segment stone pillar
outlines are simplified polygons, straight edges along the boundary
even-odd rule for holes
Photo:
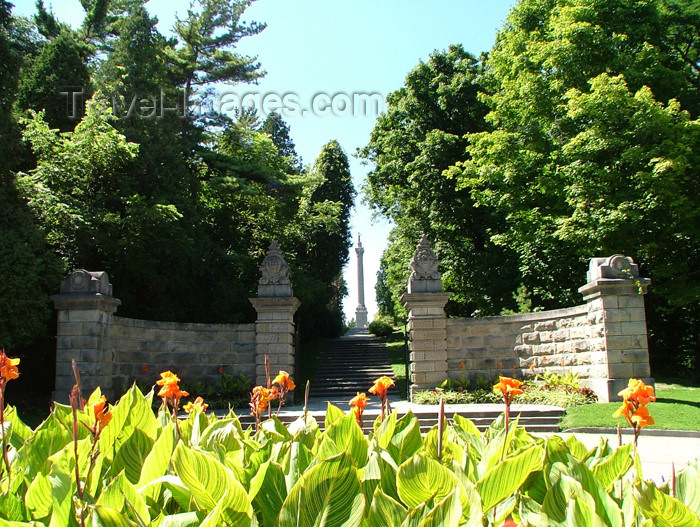
[[[412,272],[408,285],[408,291],[401,300],[408,312],[408,325],[410,344],[410,368],[411,374],[410,394],[412,399],[415,392],[419,390],[433,389],[448,377],[446,333],[446,315],[443,309],[451,293],[443,292],[440,274],[438,270],[439,262],[431,248],[429,240],[423,234],[410,265]]]
[[[121,302],[112,296],[112,287],[106,272],[90,272],[83,270],[72,271],[61,283],[60,293],[51,297],[58,312],[55,392],[52,398],[57,401],[66,401],[75,381],[70,362],[75,359],[81,378],[83,394],[86,398],[98,385],[109,398],[114,398],[113,373],[113,355],[108,342],[108,328],[117,309]]]
[[[293,317],[300,304],[299,300],[293,295],[288,266],[277,242],[272,241],[260,269],[262,274],[258,288],[258,297],[249,299],[257,311],[256,332],[255,342],[256,346],[256,384],[266,386],[265,355],[269,357],[271,378],[275,376],[279,370],[287,371],[290,375],[295,376],[295,361],[294,338],[295,327]],[[289,399],[293,399],[292,393]]]
[[[368,313],[365,306],[364,289],[364,282],[363,259],[364,250],[361,243],[360,235],[358,235],[358,245],[355,250],[357,256],[358,274],[358,305],[356,309],[356,318],[355,316],[356,327],[361,328],[366,328],[368,323]]]
[[[598,330],[606,356],[607,378],[591,379],[587,381],[589,385],[596,393],[601,402],[620,400],[617,393],[626,387],[630,378],[642,379],[646,384],[653,384],[650,373],[644,298],[650,279],[639,277],[638,267],[631,258],[621,255],[614,255],[607,258],[595,258],[591,260],[587,277],[588,283],[579,289],[587,303],[590,323],[602,329]]]

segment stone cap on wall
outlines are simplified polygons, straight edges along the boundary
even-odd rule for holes
[[[82,310],[99,309],[112,313],[116,312],[117,307],[122,304],[120,300],[112,296],[112,285],[109,281],[108,275],[105,271],[90,272],[83,269],[78,269],[68,273],[61,283],[60,293],[50,297],[54,303],[55,310]]]

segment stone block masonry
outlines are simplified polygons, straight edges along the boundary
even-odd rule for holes
[[[264,363],[264,355],[269,354],[273,376],[281,368],[294,375],[293,315],[300,302],[291,295],[291,286],[287,274],[288,270],[278,246],[273,242],[261,269],[264,273],[259,288],[259,298],[251,299],[259,313],[257,324],[216,324],[161,322],[118,317],[115,313],[121,302],[112,296],[112,287],[105,272],[73,271],[62,281],[60,293],[52,297],[58,314],[56,370],[54,400],[65,402],[75,382],[70,361],[76,360],[86,396],[98,386],[112,402],[135,382],[142,386],[152,386],[159,378],[159,372],[171,370],[188,384],[200,382],[206,385],[216,385],[223,372],[229,375],[243,375],[260,382],[260,365]]]
[[[602,402],[618,400],[617,393],[625,387],[631,377],[644,379],[647,384],[654,383],[650,376],[643,295],[651,281],[639,277],[636,264],[629,258],[619,255],[591,260],[587,284],[580,289],[586,303],[575,307],[516,315],[478,318],[447,318],[442,310],[450,294],[443,292],[437,269],[438,262],[424,236],[416,251],[412,267],[431,268],[426,272],[413,272],[408,292],[403,299],[408,311],[411,353],[411,394],[418,390],[432,389],[446,378],[465,378],[474,381],[481,377],[491,381],[498,375],[526,378],[542,373],[576,373],[584,386],[590,387]]]

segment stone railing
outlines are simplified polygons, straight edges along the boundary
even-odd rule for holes
[[[586,303],[576,307],[508,316],[447,319],[443,309],[450,295],[443,291],[438,269],[438,260],[424,236],[414,256],[408,290],[403,300],[409,313],[411,376],[411,394],[418,390],[432,389],[447,378],[465,377],[474,380],[481,376],[490,380],[499,374],[525,378],[547,371],[561,374],[572,372],[578,374],[582,384],[594,390],[600,401],[616,400],[618,392],[626,386],[630,377],[641,378],[651,384],[643,295],[651,281],[639,277],[637,266],[630,258],[619,255],[591,260],[588,275],[588,283],[579,289]]]
[[[245,374],[259,384],[265,384],[264,356],[269,355],[273,376],[280,369],[294,374],[293,316],[300,303],[293,295],[287,265],[277,244],[273,242],[263,263],[257,298],[250,299],[258,313],[257,323],[247,324],[211,324],[146,321],[115,316],[121,301],[112,296],[112,287],[105,272],[72,271],[62,282],[60,294],[52,296],[58,314],[55,400],[65,401],[75,381],[71,367],[72,358],[76,361],[86,394],[99,385],[107,397],[114,399],[135,381],[147,386],[154,384],[160,371],[171,370],[190,383],[216,384],[222,373],[229,375]]]

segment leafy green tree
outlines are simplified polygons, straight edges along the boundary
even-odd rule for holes
[[[451,166],[467,160],[465,135],[484,130],[487,107],[479,100],[483,63],[459,46],[451,46],[448,50],[431,54],[429,61],[419,63],[406,77],[405,86],[389,95],[387,112],[378,119],[367,146],[361,152],[362,157],[374,163],[375,168],[369,173],[365,189],[369,202],[376,210],[392,219],[396,227],[388,252],[383,259],[386,282],[382,284],[391,288],[393,299],[384,303],[387,313],[396,316],[404,312],[399,300],[406,287],[406,269],[422,231],[431,238],[444,264],[446,288],[455,293],[448,309],[453,313],[469,314],[473,313],[494,314],[512,303],[512,294],[519,285],[517,269],[511,250],[491,243],[489,232],[500,220],[489,207],[476,207],[468,189],[462,189],[449,170]]]
[[[294,143],[291,138],[289,126],[285,123],[280,114],[272,112],[265,118],[259,130],[270,137],[278,149],[281,155],[289,157],[294,168],[300,173],[303,169],[302,161],[296,152]]]
[[[0,336],[0,348],[5,348],[16,356],[31,357],[28,368],[32,369],[32,363],[45,365],[51,355],[36,349],[40,341],[45,340],[51,343],[51,319],[53,311],[49,295],[55,293],[63,273],[62,263],[53,253],[46,243],[42,232],[35,223],[35,218],[16,189],[14,170],[23,164],[20,131],[15,113],[11,111],[17,94],[21,58],[34,52],[35,38],[30,31],[26,20],[13,18],[10,3],[0,0],[0,105],[3,109],[0,119],[0,220]],[[50,381],[50,375],[46,375],[47,368],[42,367],[43,372],[34,377],[34,381]]]
[[[338,142],[334,140],[325,145],[317,157],[310,174],[310,184],[303,189],[296,221],[291,224],[288,233],[295,255],[294,264],[298,270],[294,281],[302,286],[295,291],[302,302],[299,315],[300,326],[305,335],[319,335],[333,338],[341,333],[343,321],[342,300],[347,294],[347,288],[342,276],[343,268],[348,261],[351,238],[349,221],[355,195],[347,156]]]
[[[682,309],[696,313],[699,294],[697,224],[698,196],[697,118],[700,99],[697,43],[699,12],[695,3],[612,0],[589,1],[525,0],[512,10],[488,60],[489,120],[494,130],[468,136],[470,158],[455,172],[462,188],[471,192],[480,205],[491,207],[505,220],[491,231],[491,240],[517,252],[524,281],[537,305],[558,306],[580,301],[577,291],[589,257],[623,252],[635,258],[655,284],[649,297],[650,311]],[[660,317],[651,316],[653,362],[694,364],[681,349],[668,350],[662,328],[652,323]],[[697,341],[697,322],[691,331]]]
[[[43,45],[37,57],[25,67],[20,81],[17,105],[21,111],[33,110],[45,112],[45,118],[51,127],[64,132],[72,131],[83,115],[84,98],[89,97],[90,75],[87,64],[90,50],[70,29],[66,29]]]

